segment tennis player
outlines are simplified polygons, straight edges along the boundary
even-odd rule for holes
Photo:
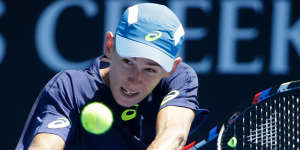
[[[30,113],[19,141],[15,150],[29,149],[34,150],[91,150],[95,149],[130,150],[146,149],[151,150],[174,150],[183,147],[187,139],[192,122],[197,112],[207,112],[199,108],[197,99],[198,81],[195,71],[176,56],[184,38],[184,30],[179,20],[173,12],[165,6],[152,3],[145,3],[128,7],[123,14],[115,33],[107,32],[104,45],[104,55],[97,58],[91,66],[84,70],[68,70],[60,72],[50,80],[40,93]],[[84,130],[80,122],[80,114],[85,105],[96,101],[101,102],[111,108],[114,118],[114,122],[111,129],[104,134],[94,135]]]

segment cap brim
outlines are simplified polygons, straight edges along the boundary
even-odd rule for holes
[[[166,72],[171,72],[173,66],[174,60],[169,56],[160,50],[156,48],[149,46],[149,45],[134,41],[123,37],[119,35],[116,35],[116,50],[118,54],[122,57],[140,57],[150,59],[154,61],[160,65]]]

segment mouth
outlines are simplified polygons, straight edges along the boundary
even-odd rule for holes
[[[128,97],[132,97],[138,94],[138,92],[132,90],[122,87],[121,86],[121,90],[123,94],[124,95]]]

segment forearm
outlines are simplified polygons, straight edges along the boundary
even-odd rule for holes
[[[158,114],[156,129],[156,136],[155,138],[150,145],[147,150],[177,150],[184,146],[185,145],[192,121],[194,117],[194,113],[193,110],[186,108],[173,106],[169,106],[167,107],[162,109]]]
[[[147,150],[177,150],[184,146],[186,142],[187,138],[187,136],[183,133],[178,132],[178,130],[170,129],[166,129],[164,133],[158,134],[154,140],[150,145]]]
[[[65,145],[65,141],[64,143],[63,139],[56,135],[52,134],[45,133],[41,133],[37,135],[36,135],[33,140],[28,149],[29,150],[63,150]]]
[[[45,146],[41,147],[43,146],[31,146],[27,149],[30,150],[53,150],[49,147]]]

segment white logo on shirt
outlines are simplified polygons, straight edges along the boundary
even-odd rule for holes
[[[178,96],[180,93],[178,90],[173,90],[169,92],[164,98],[161,103],[161,105],[162,105],[171,100]]]
[[[70,121],[66,118],[62,117],[63,118],[57,118],[57,120],[53,121],[48,124],[48,128],[54,129],[58,128],[62,128],[66,127],[70,125]]]

